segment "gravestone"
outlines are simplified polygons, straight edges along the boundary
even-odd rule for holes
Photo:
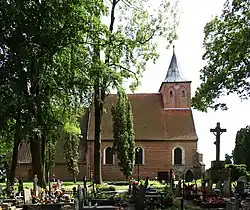
[[[24,204],[27,204],[25,205],[30,204],[32,203],[32,198],[31,191],[28,189],[24,189]]]
[[[144,208],[145,191],[146,190],[145,187],[146,186],[140,185],[139,187],[139,191],[137,195],[136,202],[136,210],[143,210]]]
[[[82,205],[87,205],[88,192],[87,185],[87,178],[88,177],[84,176],[84,181],[83,179],[84,184],[83,193],[84,200],[84,204]]]
[[[79,200],[80,199],[76,198],[74,200],[74,210],[79,210],[80,208],[79,204]]]
[[[173,171],[174,170],[170,169],[169,180],[171,190],[172,188],[173,190]]]
[[[223,190],[223,196],[226,197],[230,197],[231,195],[231,180],[227,180],[229,181],[224,181]]]
[[[242,193],[244,192],[245,188],[245,182],[241,181],[237,181],[236,190],[236,192],[241,194]]]
[[[78,185],[77,194],[77,198],[79,202],[79,208],[82,208],[83,207],[84,199],[83,190],[81,186],[82,185]]]
[[[181,180],[179,180],[177,185],[176,188],[176,195],[177,197],[181,196]]]
[[[240,176],[237,181],[241,181],[245,183],[247,182],[247,178],[244,176]]]
[[[38,194],[38,185],[37,184],[38,180],[37,175],[34,176],[33,185],[34,194],[37,198]]]
[[[212,190],[213,185],[213,181],[211,180],[209,180],[208,183],[207,188],[209,192]]]
[[[224,171],[224,175],[223,179],[224,179],[223,191],[223,195],[226,197],[230,197],[231,195],[231,168],[227,168],[222,171]]]

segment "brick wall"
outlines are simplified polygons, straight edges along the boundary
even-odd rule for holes
[[[193,158],[194,152],[197,148],[197,141],[173,141],[175,142],[167,141],[137,141],[135,145],[144,149],[145,160],[145,164],[139,166],[140,178],[144,178],[149,177],[152,179],[158,176],[158,171],[169,171],[172,167],[172,148],[180,146],[185,149],[185,165],[189,166],[193,164],[194,156]],[[115,157],[114,165],[103,165],[103,152],[106,147],[111,146],[112,148],[112,141],[103,141],[101,146],[102,154],[101,161],[102,159],[102,176],[104,181],[113,180],[124,180],[124,176],[120,171],[117,158]],[[77,177],[78,180],[82,180],[85,175],[89,178],[90,174],[93,170],[94,162],[94,151],[93,149],[94,143],[92,140],[89,145],[89,149],[88,164],[79,164],[80,173]],[[71,175],[69,174],[65,165],[63,164],[56,164],[52,170],[52,174],[54,173],[56,177],[62,180],[73,180]],[[22,177],[26,180],[32,180],[33,175],[31,169],[31,164],[20,164],[17,169],[17,177]],[[138,169],[137,164],[134,168],[133,178],[137,178]]]
[[[54,174],[56,179],[65,180],[73,180],[73,176],[68,173],[66,165],[59,163],[61,164],[56,164],[54,167],[51,171],[51,177],[53,173]],[[20,164],[17,169],[16,176],[17,177],[21,177],[26,181],[32,181],[33,179],[32,167],[31,164]],[[78,180],[83,180],[83,177],[88,174],[86,174],[87,169],[85,164],[79,164],[79,168],[80,172],[77,177]]]
[[[157,177],[158,171],[169,171],[172,167],[172,148],[180,146],[185,149],[185,165],[190,167],[193,163],[193,150],[197,150],[197,141],[176,141],[172,142],[168,141],[137,141],[136,145],[144,149],[145,157],[145,164],[139,166],[140,176],[142,178],[150,177],[151,178]],[[124,177],[120,171],[117,158],[115,157],[114,165],[103,165],[103,156],[104,158],[103,152],[106,147],[112,147],[112,141],[103,141],[101,146],[102,154],[101,161],[102,159],[102,174],[103,180],[124,180]],[[94,171],[93,170],[94,155],[93,144],[95,142],[91,142],[89,149],[89,156],[90,170]],[[137,179],[137,172],[138,166],[137,168],[137,164],[134,169],[133,177]]]
[[[177,83],[163,83],[160,92],[162,93],[164,108],[190,108],[191,106],[191,87],[190,82],[179,82]]]

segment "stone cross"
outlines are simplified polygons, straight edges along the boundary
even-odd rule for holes
[[[214,142],[216,146],[216,166],[219,167],[220,161],[220,137],[222,133],[227,131],[226,129],[222,129],[220,126],[220,125],[219,121],[216,126],[216,128],[212,129],[210,129],[210,133],[211,131],[216,137],[216,141]]]

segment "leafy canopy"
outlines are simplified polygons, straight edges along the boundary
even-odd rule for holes
[[[246,165],[248,170],[250,170],[250,126],[246,126],[245,128],[240,129],[237,133],[235,141],[235,147],[232,154],[233,158],[234,164],[244,164]]]
[[[157,39],[161,39],[165,41],[164,45],[168,46],[177,37],[175,30],[178,23],[177,10],[177,6],[166,0],[162,0],[156,4],[152,4],[152,1],[144,0],[133,0],[131,1],[113,0],[104,2],[107,9],[107,13],[103,13],[102,18],[103,21],[98,30],[103,32],[100,34],[94,34],[90,37],[95,40],[95,43],[99,43],[98,49],[101,53],[100,57],[94,65],[90,74],[90,78],[97,79],[100,81],[100,87],[107,90],[110,87],[116,87],[122,84],[124,80],[132,78],[132,82],[130,87],[133,91],[140,83],[140,79],[146,68],[146,64],[150,61],[155,62],[159,55],[157,52]],[[92,50],[95,50],[93,46]]]
[[[244,0],[227,0],[224,7],[221,17],[216,17],[206,25],[204,30],[205,34],[204,42],[205,52],[203,58],[207,63],[200,73],[200,78],[202,82],[200,86],[196,91],[195,96],[192,100],[192,105],[197,109],[203,111],[207,111],[208,108],[212,108],[216,109],[221,108],[226,111],[227,107],[226,104],[218,101],[218,98],[223,95],[228,95],[232,93],[237,93],[241,99],[247,99],[250,95],[250,37],[250,1]]]

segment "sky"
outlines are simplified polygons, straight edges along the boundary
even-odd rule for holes
[[[178,35],[178,40],[174,42],[177,59],[183,76],[187,79],[192,81],[192,96],[194,95],[196,88],[200,85],[199,75],[199,71],[206,63],[201,59],[204,52],[203,45],[203,40],[204,36],[203,31],[205,24],[209,21],[216,15],[220,15],[224,4],[225,0],[180,0],[180,23],[177,31]],[[250,124],[250,112],[248,111],[250,106],[250,101],[242,101],[235,95],[229,95],[229,96],[222,98],[228,104],[229,110],[227,111],[217,111],[209,110],[208,113],[204,113],[194,110],[193,111],[194,119],[196,127],[196,131],[199,139],[198,142],[198,148],[199,152],[203,153],[203,161],[206,165],[206,169],[211,166],[211,161],[215,159],[215,146],[213,143],[215,140],[215,136],[210,132],[210,128],[215,128],[217,122],[221,122],[221,127],[227,129],[227,132],[222,134],[221,139],[221,160],[224,160],[225,152],[230,154],[234,147],[236,134],[239,129]],[[142,85],[138,88],[136,92],[141,93],[148,93],[157,92],[166,75],[172,54],[172,48],[169,49],[159,48],[160,56],[155,65],[153,64],[148,65],[146,71],[143,76]]]

